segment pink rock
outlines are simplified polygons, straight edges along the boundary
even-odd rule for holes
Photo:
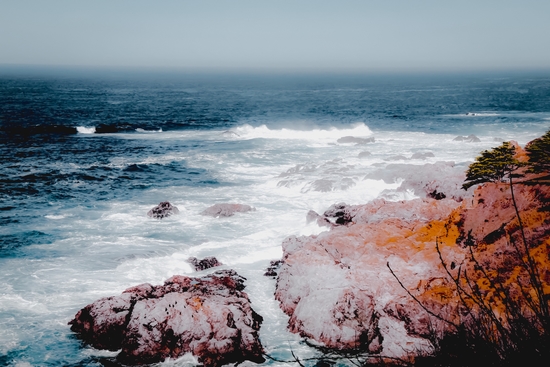
[[[217,217],[228,217],[232,216],[236,213],[248,212],[249,211],[253,211],[256,209],[248,205],[240,204],[220,203],[222,204],[216,204],[208,208],[201,212],[202,215]]]
[[[442,259],[450,272],[456,276],[457,269],[468,270],[469,281],[480,285],[478,291],[502,318],[508,317],[498,300],[493,302],[494,293],[485,278],[487,273],[496,274],[512,296],[519,298],[526,288],[518,289],[517,284],[528,278],[523,257],[525,252],[509,185],[505,183],[486,183],[471,192],[475,195],[460,202],[446,198],[440,200],[424,199],[396,202],[378,199],[364,205],[334,206],[335,212],[345,212],[350,221],[344,226],[331,226],[329,231],[312,236],[290,237],[283,242],[283,264],[279,271],[275,295],[283,311],[289,315],[289,330],[331,348],[355,349],[386,357],[407,360],[434,351],[432,339],[452,330],[448,323],[432,315],[437,314],[446,320],[458,323],[468,320],[454,286],[443,266]],[[550,186],[537,183],[535,175],[529,175],[513,186],[518,210],[521,214],[527,246],[534,262],[539,270],[544,289],[550,289],[550,218],[548,211],[550,200]],[[416,295],[424,307],[418,304],[402,287]],[[388,263],[402,284],[391,274]],[[479,271],[479,263],[489,272]],[[324,219],[309,213],[311,219]],[[477,312],[474,306],[470,311]]]
[[[130,288],[118,296],[101,299],[87,306],[78,312],[73,320],[69,322],[72,331],[76,332],[85,342],[98,349],[121,350],[117,357],[118,362],[131,365],[154,363],[170,358],[177,358],[191,352],[205,366],[218,366],[229,363],[238,363],[248,360],[260,363],[264,361],[262,355],[263,349],[258,337],[258,331],[263,318],[251,308],[247,294],[243,292],[245,280],[232,270],[223,270],[202,278],[191,278],[177,275],[167,280],[164,285],[156,286],[145,284]]]
[[[399,270],[398,274],[409,289],[417,288],[421,279],[441,279],[444,275],[436,252],[434,238],[429,251],[423,252],[427,245],[411,237],[414,232],[431,221],[446,219],[452,211],[461,204],[449,199],[440,200],[422,199],[399,202],[390,202],[380,199],[365,205],[345,206],[353,221],[347,226],[333,226],[331,230],[315,236],[287,238],[283,243],[284,262],[278,276],[275,296],[284,312],[290,316],[289,329],[328,347],[340,349],[359,349],[393,358],[406,358],[411,354],[432,352],[433,347],[429,339],[427,323],[429,315],[407,295],[392,275],[386,265],[388,261]],[[463,252],[458,248],[457,259],[463,258]]]

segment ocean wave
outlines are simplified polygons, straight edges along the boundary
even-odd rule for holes
[[[77,126],[76,129],[79,134],[93,134],[96,132],[96,128],[94,127]]]
[[[315,128],[307,130],[291,129],[287,128],[275,129],[270,128],[265,125],[254,127],[247,124],[232,129],[224,133],[227,137],[229,132],[233,133],[231,137],[237,137],[241,139],[255,139],[259,138],[270,139],[297,140],[328,140],[333,141],[347,136],[362,137],[372,136],[373,133],[365,123],[357,123],[345,128],[340,128],[332,127],[324,129]]]
[[[162,128],[160,128],[157,130],[146,130],[142,128],[136,128],[135,131],[139,133],[158,133],[163,132]]]

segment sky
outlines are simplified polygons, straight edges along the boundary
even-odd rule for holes
[[[348,72],[522,70],[550,69],[550,0],[333,0],[162,0],[154,1],[132,0],[0,0],[0,65],[39,65],[196,70]]]

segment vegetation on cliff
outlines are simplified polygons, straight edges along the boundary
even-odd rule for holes
[[[494,149],[484,151],[469,167],[463,188],[467,189],[474,185],[490,182],[501,191],[505,190],[501,181],[506,180],[511,204],[514,210],[515,218],[501,222],[501,227],[483,237],[471,232],[486,233],[472,228],[462,236],[462,245],[466,246],[469,253],[468,262],[461,265],[455,270],[440,257],[453,290],[460,300],[459,314],[449,320],[454,326],[454,330],[441,338],[433,337],[437,352],[429,357],[417,359],[416,365],[427,366],[514,366],[529,361],[532,366],[547,365],[550,355],[550,314],[549,309],[550,297],[549,252],[550,242],[548,226],[550,220],[546,206],[549,199],[547,186],[539,179],[541,175],[529,175],[529,173],[548,173],[550,166],[550,131],[543,136],[528,144],[526,150],[528,159],[522,159],[522,152],[518,152],[512,143],[506,142]],[[476,197],[478,205],[485,205],[484,191],[481,187]],[[521,202],[516,201],[515,188],[517,184],[521,193]],[[500,198],[502,208],[506,207],[506,198]],[[492,215],[498,218],[502,214],[496,211]],[[476,224],[482,228],[487,220]],[[513,178],[520,178],[524,180],[514,182]]]

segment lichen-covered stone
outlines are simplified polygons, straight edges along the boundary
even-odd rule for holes
[[[232,270],[223,270],[201,278],[193,278],[177,275],[165,281],[164,285],[155,286],[144,284],[125,290],[120,296],[103,298],[87,306],[78,312],[73,320],[69,322],[72,331],[76,332],[83,341],[98,349],[121,350],[117,357],[118,361],[124,364],[135,365],[159,362],[169,358],[177,358],[191,352],[204,366],[218,366],[229,363],[238,363],[248,360],[260,363],[264,361],[262,356],[263,349],[258,337],[258,331],[263,318],[251,308],[247,294],[243,292],[245,279]]]

